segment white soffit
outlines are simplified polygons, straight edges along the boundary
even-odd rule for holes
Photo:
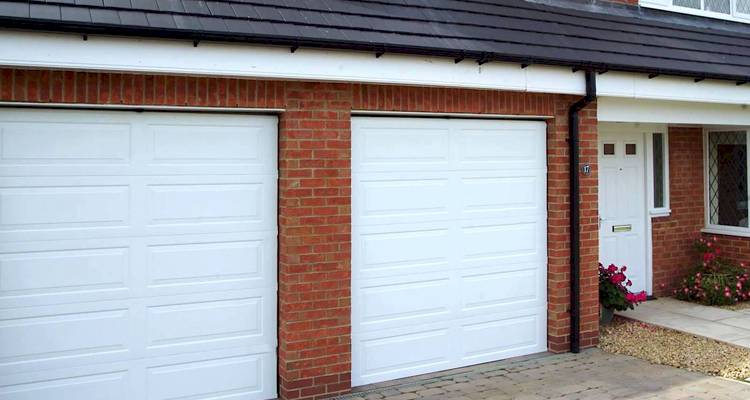
[[[199,75],[393,84],[471,88],[570,94],[585,94],[585,81],[583,72],[572,73],[571,68],[537,65],[521,68],[520,64],[492,62],[479,66],[475,60],[465,60],[457,64],[452,58],[388,54],[376,59],[375,53],[302,48],[293,53],[287,47],[261,46],[238,43],[200,42],[197,47],[187,40],[142,39],[121,37],[89,36],[85,42],[80,35],[13,31],[2,31],[0,35],[0,66],[154,73],[170,73]]]
[[[597,91],[599,96],[626,97],[625,98],[667,100],[697,102],[735,104],[750,104],[750,85],[738,85],[734,81],[707,80],[696,82],[694,78],[679,77],[662,75],[651,78],[646,74],[642,74],[618,72],[610,72],[597,76]]]
[[[674,101],[647,100],[607,97],[599,97],[598,102],[598,118],[600,122],[629,122],[652,123],[693,124],[714,125],[750,125],[750,111],[746,105]]]
[[[370,83],[488,89],[581,95],[585,94],[585,79],[582,70],[574,73],[567,67],[533,65],[523,68],[514,63],[492,62],[481,65],[468,59],[456,64],[452,58],[394,54],[385,53],[380,59],[370,52],[300,48],[293,54],[288,47],[263,46],[240,43],[202,42],[195,48],[190,40],[149,39],[90,35],[85,42],[80,35],[21,31],[0,31],[0,66],[173,74]],[[694,79],[662,75],[649,80],[648,74],[615,72],[597,75],[598,94],[602,96],[714,103],[739,104],[750,103],[750,85],[737,86],[733,81],[707,80],[695,83]]]

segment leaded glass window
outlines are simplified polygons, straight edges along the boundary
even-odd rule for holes
[[[707,155],[709,224],[716,225],[738,227],[748,227],[748,194],[747,135],[745,131],[714,131],[708,133]]]

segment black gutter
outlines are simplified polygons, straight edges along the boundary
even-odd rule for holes
[[[587,70],[585,75],[586,81],[586,95],[570,106],[568,111],[569,129],[570,209],[570,322],[570,352],[575,353],[580,353],[580,200],[579,135],[579,112],[591,103],[596,100],[596,73],[592,70]]]

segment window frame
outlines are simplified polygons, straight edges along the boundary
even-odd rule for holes
[[[737,131],[744,131],[746,136],[746,141],[748,148],[746,156],[748,181],[750,183],[750,131],[747,127],[729,126],[707,128],[703,128],[703,173],[704,177],[703,181],[704,201],[704,227],[703,232],[708,233],[738,236],[750,237],[750,227],[741,227],[713,224],[711,222],[710,210],[711,206],[710,204],[709,181],[709,136],[710,132]],[[747,189],[750,199],[750,184]]]
[[[737,22],[750,23],[750,14],[738,13],[737,10],[737,0],[730,0],[730,14],[725,14],[717,12],[709,11],[702,9],[699,10],[688,7],[678,6],[673,4],[673,0],[640,0],[639,3],[642,7],[653,8],[681,13],[694,15],[711,18],[728,20]],[[701,0],[701,6],[703,9],[705,0]]]
[[[663,217],[671,215],[670,200],[669,157],[669,139],[668,130],[664,127],[659,127],[646,132],[645,144],[646,172],[646,191],[649,216],[653,217]],[[663,144],[662,149],[663,153],[662,158],[664,162],[662,173],[664,178],[663,183],[664,203],[662,207],[655,207],[654,188],[654,174],[655,168],[653,156],[653,138],[655,134],[661,134],[663,139]]]

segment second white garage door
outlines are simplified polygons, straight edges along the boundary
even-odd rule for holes
[[[487,120],[361,117],[353,119],[352,304],[352,379],[355,386],[545,351],[546,347],[546,128],[543,122]]]
[[[268,399],[276,396],[276,117],[267,116],[173,113],[151,113],[26,109],[0,109],[0,398],[7,400],[65,400]]]

